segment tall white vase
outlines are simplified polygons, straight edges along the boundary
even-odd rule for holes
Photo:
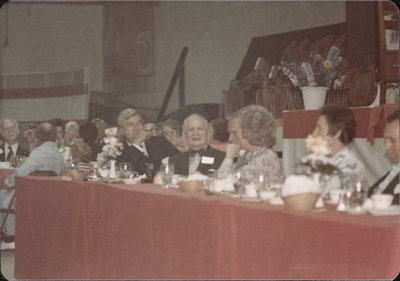
[[[329,88],[327,87],[301,87],[304,104],[306,110],[313,110],[318,109],[324,105],[325,103],[326,95]]]
[[[116,170],[115,163],[116,165],[116,160],[109,160],[110,164],[109,178],[116,178]]]

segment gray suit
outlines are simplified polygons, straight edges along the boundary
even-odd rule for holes
[[[64,159],[62,155],[59,151],[55,143],[56,142],[46,142],[32,150],[29,156],[23,164],[12,174],[7,177],[4,182],[7,186],[14,187],[15,183],[15,176],[26,176],[33,172],[38,170],[45,171],[54,171],[58,176],[63,172]],[[15,191],[15,188],[0,190],[0,209],[7,209],[11,199]],[[14,235],[15,231],[15,215],[10,214],[7,219],[4,230],[5,234],[10,235]],[[3,213],[1,220],[3,220]]]

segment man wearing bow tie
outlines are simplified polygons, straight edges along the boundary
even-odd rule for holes
[[[144,128],[144,119],[140,113],[134,109],[129,108],[122,111],[119,115],[117,121],[119,134],[124,140],[124,147],[121,155],[117,159],[118,163],[129,162],[132,164],[132,169],[140,174],[148,173],[148,175],[153,173],[158,170],[161,163],[161,159],[177,154],[179,152],[164,136],[154,136],[149,139]]]
[[[0,126],[0,132],[4,140],[4,144],[0,148],[0,162],[12,162],[15,158],[15,156],[19,155],[24,156],[28,156],[29,152],[20,146],[18,142],[18,136],[19,132],[18,125],[17,121],[8,119],[6,119],[1,121]]]
[[[221,151],[214,149],[207,144],[208,136],[208,122],[204,117],[198,114],[192,114],[183,121],[183,138],[189,147],[189,151],[178,154],[170,158],[169,162],[174,164],[175,174],[187,175],[195,172],[199,172],[206,175],[208,174],[210,170],[217,170],[225,157],[225,153]]]

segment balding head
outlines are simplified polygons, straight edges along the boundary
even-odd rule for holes
[[[49,141],[54,142],[56,139],[56,130],[54,126],[50,123],[48,122],[44,122],[40,124],[35,128],[35,135],[39,143],[43,143]]]

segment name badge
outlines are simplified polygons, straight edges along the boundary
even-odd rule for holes
[[[201,163],[204,164],[208,164],[212,165],[214,162],[214,158],[212,157],[202,156]]]

